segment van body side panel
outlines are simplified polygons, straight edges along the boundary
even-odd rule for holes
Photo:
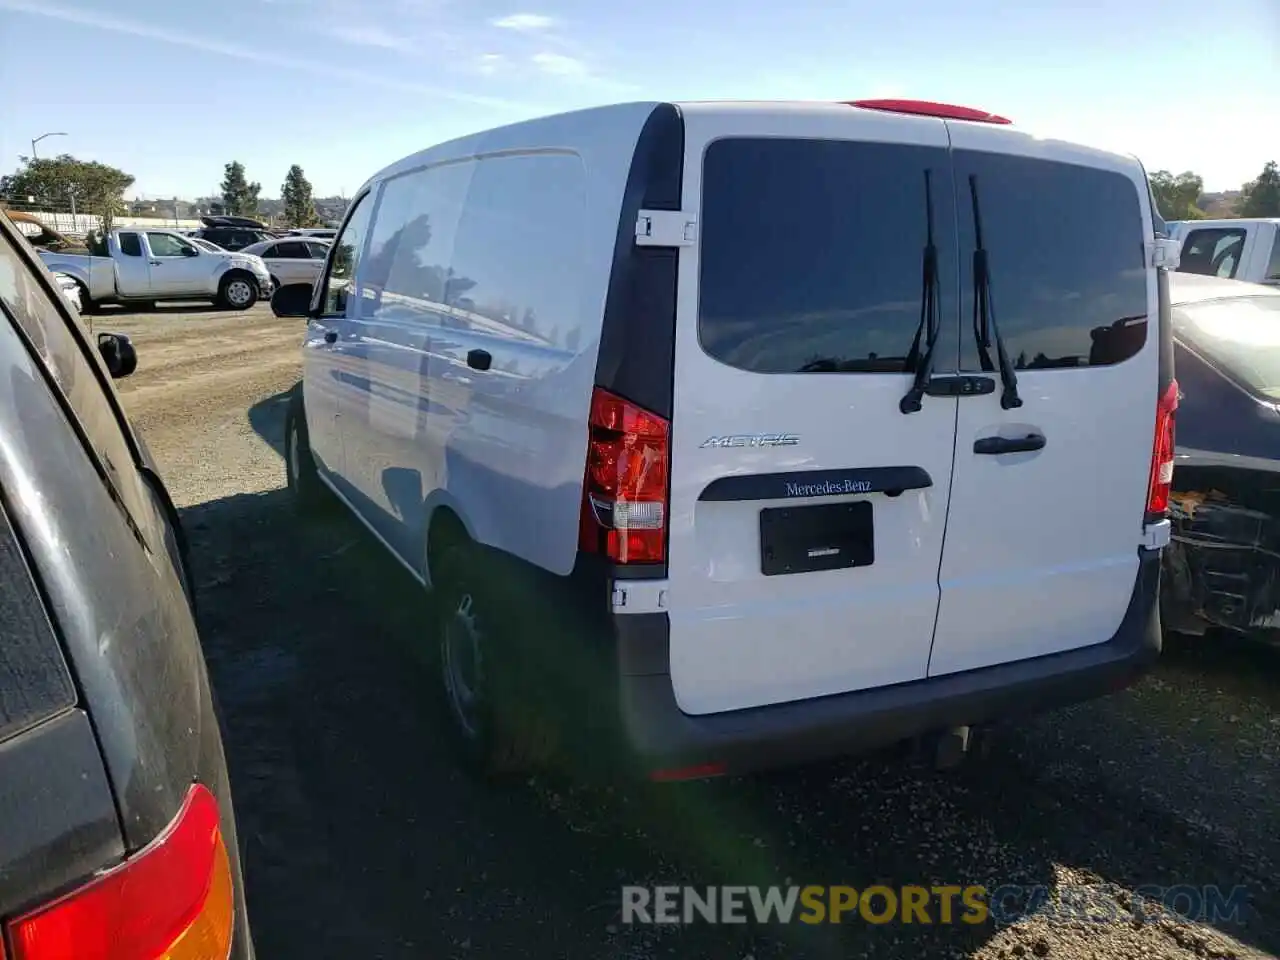
[[[1158,271],[1146,267],[1145,243],[1153,238],[1147,184],[1138,163],[1002,129],[951,122],[960,218],[961,264],[967,268],[976,244],[969,177],[977,184],[996,324],[1016,370],[1022,407],[1003,410],[998,392],[960,401],[951,507],[941,570],[941,604],[929,671],[932,677],[1102,643],[1115,634],[1134,590],[1149,475],[1158,387],[1160,346]],[[974,295],[972,270],[962,270],[962,370],[987,370],[971,323]],[[981,452],[974,444],[991,437],[1012,438],[1043,436],[1043,449],[994,455]]]
[[[576,558],[590,395],[595,378],[603,315],[625,186],[639,134],[656,105],[633,104],[566,115],[501,128],[434,148],[384,171],[369,253],[361,269],[360,309],[344,348],[361,359],[358,394],[344,405],[344,415],[357,414],[344,438],[353,503],[411,567],[422,570],[432,510],[443,504],[458,513],[475,539],[556,574],[569,574]]]
[[[683,207],[699,214],[699,245],[680,249],[673,420],[669,565],[670,673],[676,702],[686,714],[703,714],[788,702],[924,678],[938,603],[937,574],[948,504],[957,400],[925,396],[921,411],[905,416],[898,407],[913,378],[905,369],[920,311],[926,227],[926,170],[932,182],[942,328],[936,372],[954,371],[957,316],[954,210],[945,125],[935,119],[893,116],[840,106],[684,106],[686,159]],[[804,540],[791,570],[767,569],[767,552],[793,550],[788,538]],[[847,528],[827,543],[813,511],[829,507]],[[849,567],[843,559],[870,545],[874,554]]]

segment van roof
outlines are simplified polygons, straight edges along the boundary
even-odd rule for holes
[[[1252,224],[1265,223],[1280,225],[1280,218],[1232,218],[1202,219],[1186,221],[1179,221],[1191,230],[1208,228],[1213,229],[1248,226]]]
[[[572,150],[603,147],[607,153],[622,147],[627,163],[637,135],[646,118],[666,101],[639,101],[583,109],[531,119],[461,137],[417,152],[382,169],[362,185],[358,194],[377,181],[435,162],[506,151],[557,146]],[[757,116],[772,114],[793,118],[798,114],[821,116],[860,114],[873,115],[883,124],[887,120],[904,126],[937,123],[937,117],[856,106],[848,101],[774,100],[670,101],[682,114],[723,115],[752,113]],[[947,121],[990,129],[995,146],[1013,153],[1128,172],[1140,163],[1134,156],[1040,136],[1018,126],[951,119]]]

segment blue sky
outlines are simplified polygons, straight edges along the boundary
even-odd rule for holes
[[[350,192],[382,165],[443,139],[522,118],[600,103],[642,99],[919,97],[973,105],[1001,113],[1040,133],[1137,153],[1150,169],[1196,170],[1210,189],[1236,188],[1280,154],[1276,99],[1280,78],[1280,0],[1238,0],[1222,18],[1200,0],[1168,0],[1148,6],[1111,0],[859,0],[650,0],[616,3],[591,0],[0,0],[0,88],[5,102],[0,130],[0,172],[9,172],[30,149],[29,139],[50,130],[69,133],[40,143],[40,153],[65,152],[121,167],[137,177],[136,191],[152,198],[214,193],[226,161],[238,158],[273,197],[290,163],[301,163],[319,194]]]

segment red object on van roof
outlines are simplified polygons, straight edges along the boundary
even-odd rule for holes
[[[866,99],[845,102],[860,108],[952,119],[1007,125],[1013,123],[1010,119],[979,109],[968,107],[921,100],[895,99]]]

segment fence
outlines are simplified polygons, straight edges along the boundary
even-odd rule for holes
[[[0,197],[0,206],[29,214],[51,229],[69,238],[82,239],[88,231],[101,229],[101,219],[94,210],[72,209],[72,203],[36,202]],[[193,216],[179,217],[172,214],[185,212],[178,208],[166,216],[161,205],[155,204],[156,212],[141,216],[130,213],[119,213],[112,219],[115,226],[129,226],[188,229],[201,227],[199,219]]]

